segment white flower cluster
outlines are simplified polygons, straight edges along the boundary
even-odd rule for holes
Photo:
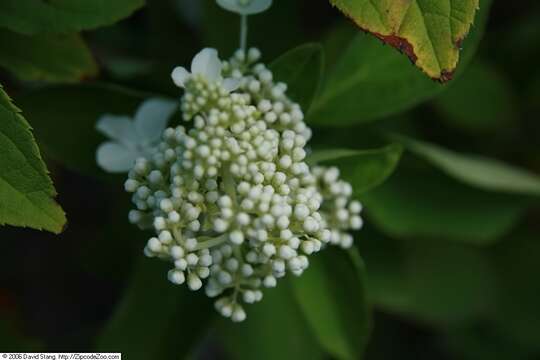
[[[352,190],[351,185],[339,179],[338,168],[309,167],[306,161],[306,144],[311,136],[311,131],[304,122],[301,107],[286,96],[287,84],[274,81],[272,72],[259,61],[261,55],[257,49],[239,51],[227,62],[220,61],[215,50],[205,49],[193,60],[191,73],[181,67],[173,71],[173,82],[186,89],[180,105],[187,125],[166,129],[161,142],[152,156],[138,159],[125,184],[126,190],[132,193],[136,209],[129,213],[130,221],[142,227],[153,227],[158,235],[149,240],[145,250],[147,256],[170,260],[174,265],[167,277],[175,284],[186,283],[191,290],[201,290],[204,279],[207,296],[218,297],[214,305],[222,315],[239,322],[247,318],[242,303],[250,304],[261,300],[263,287],[275,287],[278,279],[290,272],[299,276],[309,265],[308,257],[328,244],[350,247],[354,239],[345,231],[362,227],[360,203],[351,200]]]

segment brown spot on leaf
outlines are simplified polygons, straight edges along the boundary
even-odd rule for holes
[[[398,36],[394,34],[388,35],[384,35],[367,29],[361,26],[347,13],[343,12],[345,14],[346,18],[353,22],[356,26],[366,33],[372,34],[382,41],[386,44],[390,45],[408,56],[412,63],[415,64],[418,58],[415,53],[412,44],[406,39]]]
[[[463,41],[465,39],[461,38],[459,38],[454,42],[456,43],[454,43],[457,49],[460,50],[462,49]]]
[[[451,80],[453,80],[452,79],[454,75],[454,71],[450,71],[445,69],[443,69],[439,78],[433,79],[443,83],[445,83]]]
[[[381,40],[384,44],[388,44],[407,56],[415,66],[418,58],[418,57],[415,53],[413,45],[406,39],[395,34],[385,35],[369,30],[359,25],[351,16],[344,12],[342,13],[345,14],[346,18],[353,22],[356,27],[363,31],[367,34],[371,34]],[[443,84],[453,79],[454,71],[442,70],[440,77],[432,77],[432,80],[437,81]],[[461,46],[463,38],[456,40],[455,46]],[[334,6],[336,4],[331,4]]]
[[[385,43],[395,48],[401,52],[407,55],[411,61],[415,64],[418,58],[414,51],[414,49],[412,45],[407,39],[400,37],[396,35],[384,35],[374,32],[371,33]]]

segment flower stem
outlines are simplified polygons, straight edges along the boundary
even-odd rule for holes
[[[225,164],[223,168],[222,178],[223,184],[223,189],[228,196],[232,199],[233,203],[236,203],[236,186],[235,181],[232,174],[230,170],[230,163],[225,163]]]
[[[212,239],[203,242],[199,242],[196,247],[195,250],[199,250],[208,249],[222,244],[226,242],[228,238],[228,234],[224,234],[220,236],[215,238],[210,238]]]
[[[248,26],[247,15],[241,15],[241,22],[240,41],[240,47],[245,54],[247,44]]]

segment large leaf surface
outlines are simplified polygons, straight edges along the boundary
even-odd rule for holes
[[[66,222],[65,214],[61,208],[55,201],[56,192],[44,164],[28,123],[22,116],[20,110],[14,106],[7,94],[0,88],[0,204],[0,226],[5,224],[46,230],[60,234]]]
[[[444,82],[450,80],[458,62],[461,43],[471,28],[480,0],[412,0],[406,1],[384,0],[329,0],[332,4],[336,6],[355,22],[362,29],[370,32],[380,39],[404,53],[421,69],[430,77]]]

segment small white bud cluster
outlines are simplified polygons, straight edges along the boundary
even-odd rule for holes
[[[326,218],[331,230],[331,236],[330,243],[334,245],[338,245],[345,249],[350,248],[353,244],[353,238],[351,234],[346,231],[350,230],[360,230],[363,225],[363,221],[360,215],[362,208],[361,203],[355,200],[350,201],[353,191],[352,186],[339,178],[340,174],[338,168],[334,167],[327,168],[316,166],[312,171],[317,180],[319,190],[323,196]]]
[[[136,210],[130,211],[129,220],[143,227],[152,226],[158,235],[149,240],[145,250],[146,256],[163,258],[175,263],[167,278],[176,285],[186,283],[191,290],[199,290],[206,278],[205,292],[210,297],[218,297],[215,306],[221,314],[235,321],[242,321],[247,317],[242,305],[260,301],[263,296],[261,289],[275,287],[278,280],[289,272],[299,276],[309,265],[308,256],[319,251],[328,243],[350,248],[353,238],[345,231],[362,227],[360,203],[351,200],[352,190],[351,185],[339,179],[339,171],[335,168],[309,167],[306,162],[306,146],[312,131],[306,126],[301,108],[286,96],[287,84],[274,82],[272,72],[259,61],[260,51],[251,48],[247,53],[239,51],[227,62],[222,62],[222,76],[238,80],[238,89],[231,94],[219,81],[212,82],[199,73],[190,76],[182,83],[186,90],[181,106],[184,118],[191,126],[166,129],[153,157],[138,159],[125,184],[126,191],[132,193]]]

